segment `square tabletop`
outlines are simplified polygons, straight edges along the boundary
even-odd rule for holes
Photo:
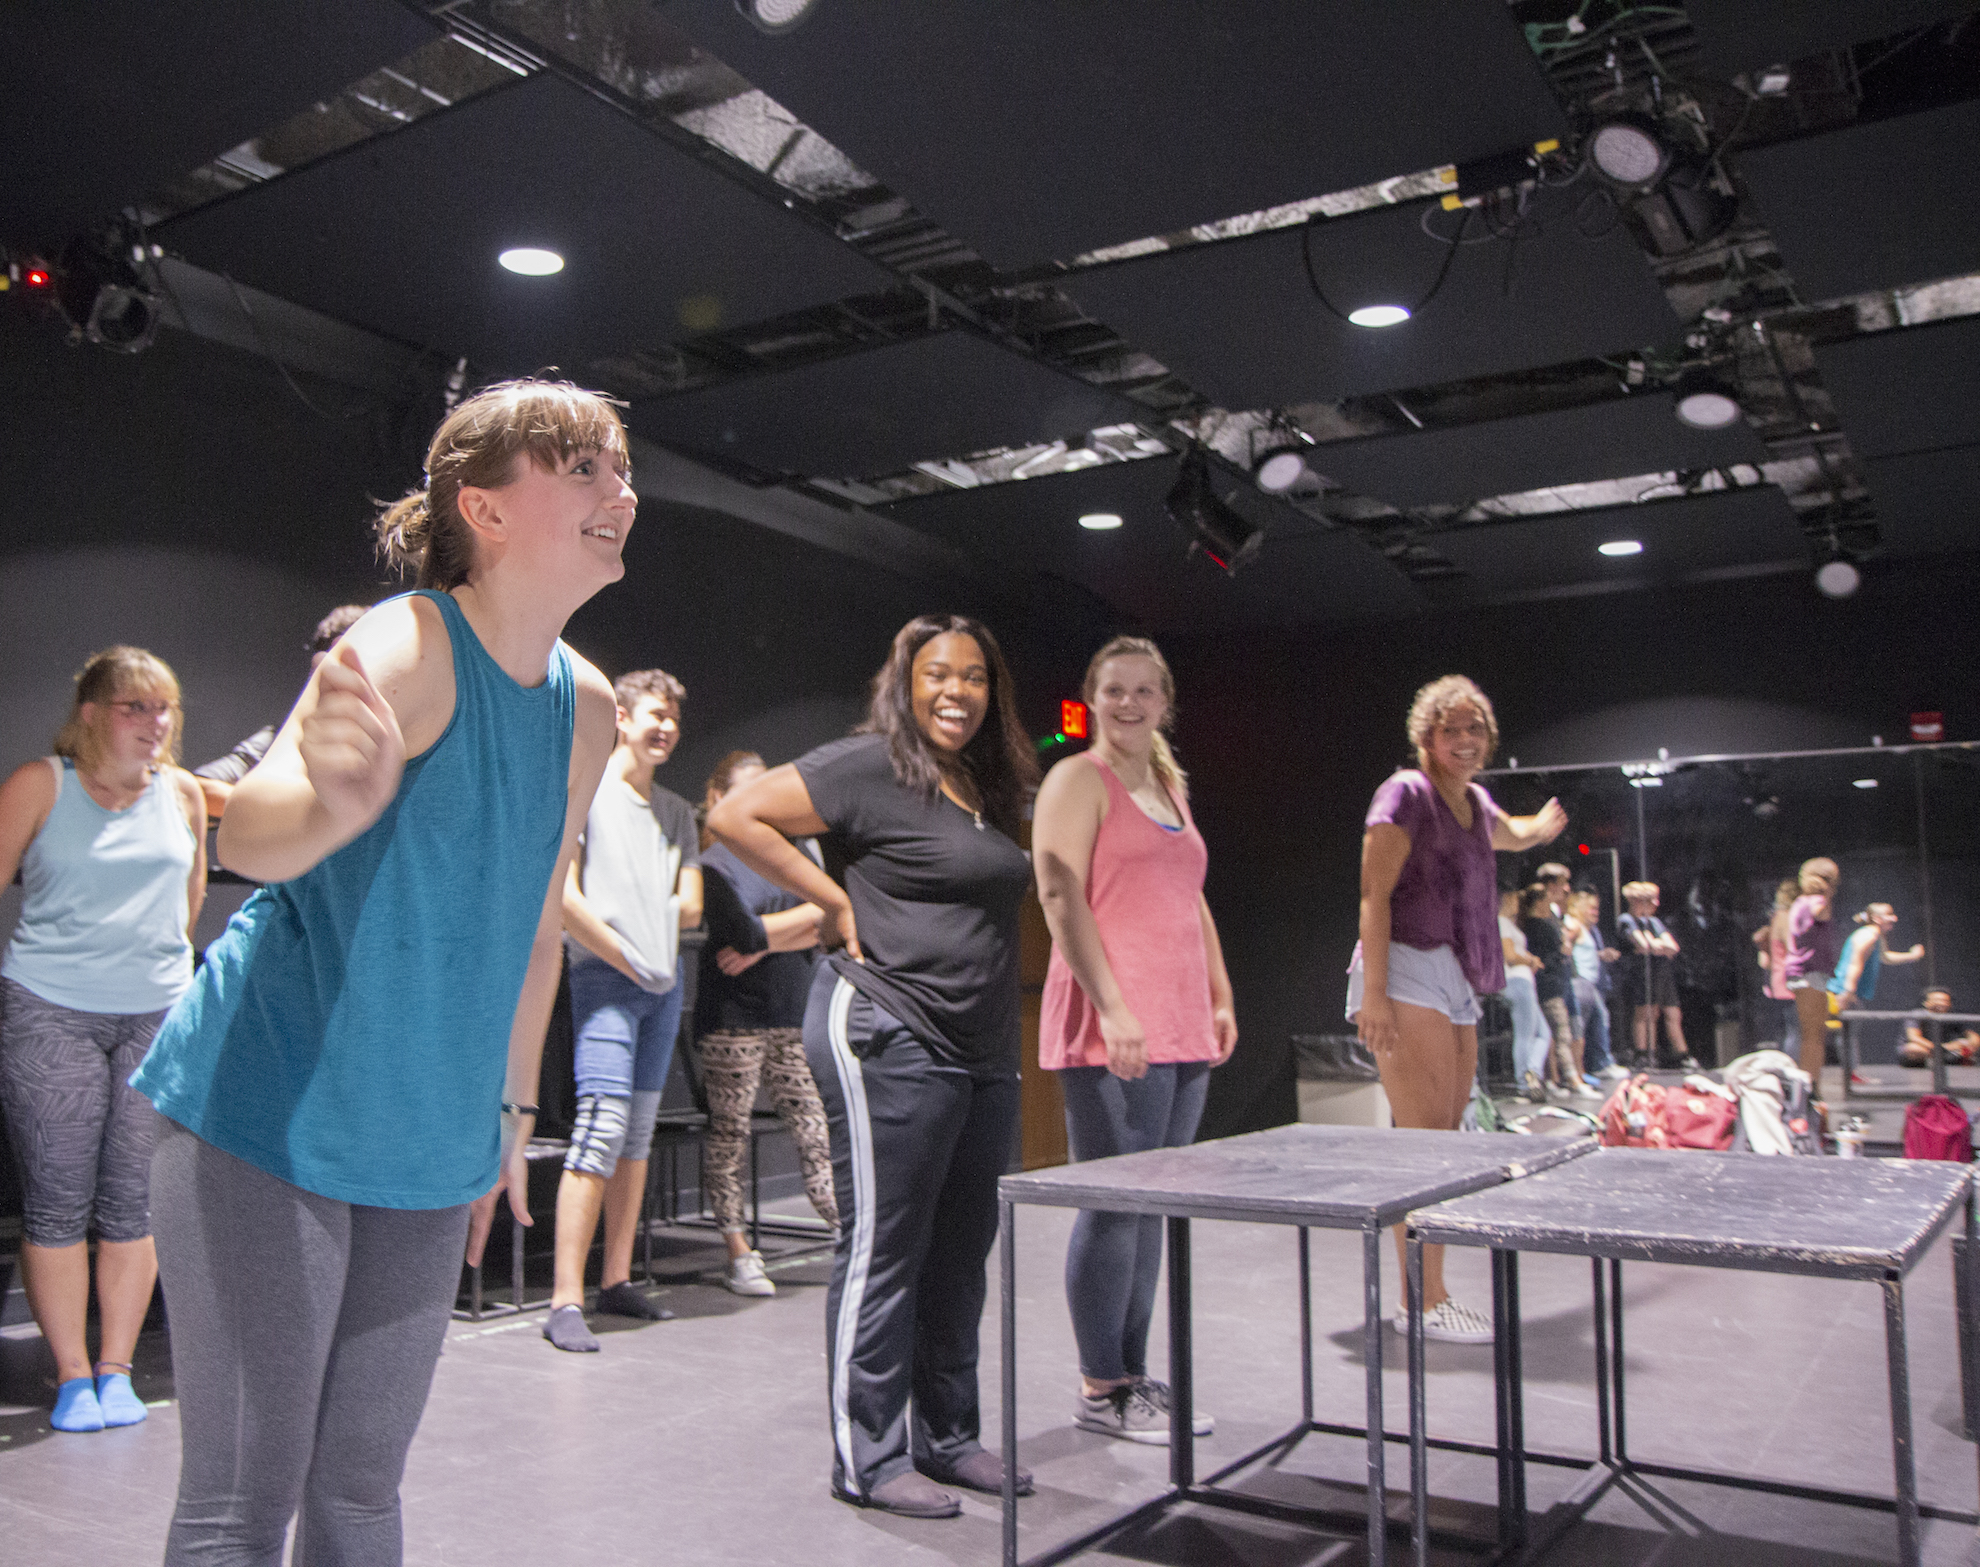
[[[1969,1187],[1969,1167],[1943,1162],[1760,1156],[1748,1153],[1607,1148],[1581,1161],[1423,1210],[1412,1218],[1412,1230],[1426,1241],[1830,1277],[1873,1279],[1909,1272],[1958,1209]]]
[[[1296,1123],[1254,1133],[1176,1148],[1162,1148],[1002,1177],[998,1189],[1004,1201],[1152,1215],[1282,1223],[1321,1228],[1380,1228],[1419,1208],[1575,1159],[1595,1147],[1591,1138],[1367,1128]]]

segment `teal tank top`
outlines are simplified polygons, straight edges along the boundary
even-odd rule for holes
[[[261,887],[232,919],[131,1081],[162,1113],[217,1147],[297,1187],[346,1203],[429,1210],[468,1202],[495,1183],[509,1035],[565,822],[576,688],[567,649],[555,645],[544,685],[525,689],[493,662],[451,595],[427,592],[447,623],[455,665],[455,713],[437,743],[407,764],[396,797],[371,829],[294,880]]]
[[[108,810],[89,796],[69,759],[58,759],[58,793],[48,817],[21,857],[22,915],[0,963],[0,973],[56,1006],[100,1014],[137,1015],[165,1010],[184,993],[192,977],[188,890],[197,847],[178,788],[164,768],[154,772],[143,794],[123,811]]]

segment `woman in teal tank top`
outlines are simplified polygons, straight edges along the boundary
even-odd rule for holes
[[[383,551],[417,573],[419,590],[367,612],[315,672],[263,761],[236,786],[217,839],[221,862],[263,885],[235,916],[132,1080],[165,1117],[151,1177],[182,1430],[182,1475],[165,1561],[278,1562],[293,1517],[297,1560],[395,1562],[400,1550],[398,1486],[454,1298],[464,1239],[478,1249],[501,1189],[527,1225],[525,1160],[543,1037],[558,981],[562,881],[615,735],[611,687],[558,639],[569,614],[623,571],[621,552],[635,514],[622,425],[609,401],[561,382],[518,381],[487,389],[449,414],[430,445],[426,485],[387,509],[377,525]]]
[[[131,1387],[129,1362],[158,1277],[150,1220],[149,1175],[157,1118],[126,1080],[192,976],[191,934],[205,890],[204,807],[194,778],[176,765],[181,716],[179,682],[165,663],[140,648],[115,646],[93,656],[77,676],[72,713],[55,740],[55,754],[19,768],[0,788],[0,886],[22,875],[22,913],[0,963],[0,1101],[23,1180],[21,1267],[29,1305],[56,1364],[58,1388],[51,1424],[56,1431],[85,1432],[139,1423],[147,1411]],[[101,1359],[90,1361],[86,1334],[91,1272],[86,1237],[94,1229]]]

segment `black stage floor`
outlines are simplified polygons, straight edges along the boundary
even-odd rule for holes
[[[659,1292],[680,1319],[651,1325],[600,1320],[606,1347],[598,1356],[562,1355],[540,1340],[541,1313],[453,1326],[405,1483],[406,1561],[415,1567],[638,1562],[721,1567],[990,1567],[1000,1552],[996,1499],[971,1497],[960,1520],[916,1523],[853,1510],[828,1496],[821,1259],[776,1267],[777,1298],[745,1302],[708,1281],[718,1256],[704,1232],[671,1230],[655,1242]],[[1628,1269],[1631,1450],[1636,1457],[1890,1494],[1881,1295],[1873,1286],[1634,1264]],[[12,1567],[121,1567],[160,1559],[176,1470],[177,1428],[163,1336],[148,1334],[140,1350],[139,1389],[155,1406],[144,1426],[89,1436],[56,1435],[46,1426],[48,1359],[32,1328],[0,1336],[0,1560]],[[1167,1454],[1073,1429],[1074,1356],[1060,1283],[1069,1211],[1028,1208],[1019,1211],[1019,1429],[1040,1493],[1020,1505],[1026,1556],[1162,1489]],[[1661,1482],[1653,1495],[1610,1495],[1547,1561],[1623,1567],[1840,1567],[1895,1559],[1888,1514]],[[1284,1228],[1203,1223],[1194,1226],[1198,1406],[1217,1416],[1217,1433],[1197,1449],[1203,1471],[1291,1426],[1298,1414],[1295,1236]],[[1528,1441],[1537,1448],[1592,1452],[1595,1434],[1588,1263],[1536,1254],[1523,1260]],[[1908,1284],[1920,1496],[1960,1510],[1975,1507],[1976,1449],[1961,1437],[1951,1274],[1944,1241]],[[1144,1533],[1117,1538],[1103,1560],[1213,1567],[1297,1567],[1362,1561],[1358,1539],[1328,1539],[1233,1513],[1185,1509]],[[1353,1424],[1362,1407],[1358,1236],[1313,1231],[1317,1412]],[[1493,1427],[1490,1349],[1429,1345],[1432,1434],[1490,1441]],[[1256,1487],[1311,1503],[1361,1470],[1358,1443],[1315,1436]],[[1432,1496],[1477,1503],[1468,1522],[1488,1533],[1491,1462],[1441,1455],[1432,1466]],[[1925,1561],[1964,1564],[1972,1530],[1927,1521]],[[1460,1295],[1489,1307],[1485,1253],[1453,1252],[1451,1274]],[[983,1337],[984,1424],[996,1430],[997,1323],[994,1286]],[[1402,1338],[1388,1334],[1388,1401],[1395,1430],[1406,1415]],[[1529,1477],[1536,1509],[1569,1487],[1573,1473],[1536,1466]],[[1407,1487],[1406,1450],[1393,1447],[1392,1484]],[[1383,1290],[1395,1299],[1392,1253]]]

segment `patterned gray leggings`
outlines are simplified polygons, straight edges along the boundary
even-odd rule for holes
[[[827,1123],[820,1098],[804,1054],[801,1028],[782,1028],[757,1031],[718,1031],[702,1036],[696,1046],[709,1105],[710,1129],[705,1148],[704,1180],[712,1213],[725,1233],[745,1229],[744,1193],[740,1173],[761,1076],[767,1067],[774,1107],[795,1140],[806,1194],[819,1216],[835,1227],[838,1223]]]
[[[10,979],[0,979],[0,1100],[24,1185],[23,1230],[29,1243],[50,1249],[83,1243],[93,1217],[100,1240],[131,1243],[150,1236],[149,1172],[159,1118],[149,1102],[128,1084],[165,1015],[164,1011],[126,1015],[79,1011],[50,1002]]]

